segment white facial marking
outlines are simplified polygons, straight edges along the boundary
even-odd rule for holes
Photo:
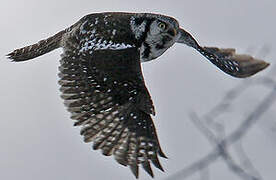
[[[142,45],[140,50],[141,62],[144,62],[152,60],[159,57],[160,56],[177,41],[179,37],[177,36],[171,36],[171,35],[167,33],[168,32],[158,27],[160,20],[156,20],[152,22],[151,22],[149,30],[147,33],[145,41]],[[168,28],[174,28],[169,22],[168,24]]]
[[[139,25],[136,25],[135,21],[135,17],[131,17],[130,23],[131,29],[135,35],[135,38],[138,39],[140,38],[145,31],[146,25],[147,22],[145,21],[141,22],[143,23]]]

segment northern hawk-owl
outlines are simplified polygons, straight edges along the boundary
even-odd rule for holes
[[[235,54],[235,49],[222,49],[211,47],[201,47],[189,33],[179,27],[178,21],[173,18],[164,15],[148,13],[135,13],[108,12],[102,13],[89,14],[70,27],[51,37],[29,46],[15,50],[7,56],[17,62],[29,60],[61,47],[64,49],[61,57],[59,71],[61,96],[76,126],[82,126],[81,133],[86,143],[93,142],[93,149],[100,149],[105,156],[113,155],[118,163],[129,167],[134,175],[138,178],[139,164],[149,174],[153,177],[151,164],[163,171],[158,156],[167,158],[161,149],[151,115],[156,115],[151,97],[145,85],[141,69],[141,62],[150,61],[160,56],[175,43],[182,43],[194,48],[220,69],[231,76],[243,78],[248,77],[266,68],[269,64],[261,60],[257,60],[250,56]]]

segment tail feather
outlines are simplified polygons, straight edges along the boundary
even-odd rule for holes
[[[63,30],[53,36],[50,37],[44,40],[42,40],[35,44],[21,48],[15,50],[7,55],[9,59],[11,59],[16,62],[24,61],[32,59],[47,53],[51,51],[60,47],[61,47],[61,42],[63,35],[65,32],[65,30]]]

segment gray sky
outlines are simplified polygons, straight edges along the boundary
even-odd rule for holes
[[[271,51],[265,59],[273,64],[276,58],[275,43],[275,32],[276,2],[272,0],[232,0],[184,1],[186,0],[169,1],[161,0],[157,1],[143,0],[135,1],[123,0],[103,1],[84,0],[80,1],[56,0],[39,1],[35,0],[0,0],[1,32],[0,36],[1,42],[0,55],[3,60],[0,63],[0,112],[1,116],[0,127],[0,179],[11,180],[27,180],[31,179],[48,180],[71,180],[80,179],[84,180],[99,179],[134,179],[128,168],[118,165],[112,157],[103,157],[99,151],[91,151],[91,144],[83,144],[78,128],[74,128],[60,97],[57,74],[61,50],[57,50],[51,53],[25,63],[13,63],[6,61],[4,55],[17,48],[34,43],[51,35],[73,24],[83,16],[90,13],[109,11],[154,12],[172,16],[179,20],[180,25],[195,36],[203,46],[234,47],[240,53],[250,52],[255,53],[264,45],[271,47]],[[220,100],[228,89],[242,82],[221,72],[193,50],[181,45],[175,45],[162,56],[153,62],[143,64],[144,75],[148,89],[151,93],[157,113],[154,119],[162,148],[169,160],[161,159],[165,173],[155,170],[156,179],[162,179],[187,166],[209,152],[212,148],[206,140],[191,123],[188,117],[188,113],[193,110],[201,114],[205,113]],[[275,152],[276,143],[256,125],[248,134],[243,142],[246,151],[265,179],[275,179],[276,175],[275,168],[276,157]],[[263,88],[258,88],[244,94],[233,114],[226,117],[230,132],[260,100],[267,91]],[[212,179],[239,179],[230,173],[224,163],[216,163],[211,168]],[[141,169],[140,179],[151,179]],[[275,113],[271,111],[266,119],[275,118]],[[257,74],[259,76],[265,75],[269,70]],[[198,179],[196,175],[190,179]]]

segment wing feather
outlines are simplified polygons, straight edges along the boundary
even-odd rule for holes
[[[94,51],[93,54],[82,54],[69,48],[73,41],[72,41],[63,54],[60,62],[59,73],[60,80],[59,80],[61,95],[68,110],[71,114],[71,118],[75,121],[74,126],[81,126],[80,134],[84,137],[84,143],[93,142],[93,150],[101,149],[103,155],[109,156],[114,155],[116,161],[125,166],[129,166],[133,174],[138,178],[139,174],[139,166],[141,165],[146,172],[153,177],[153,172],[150,164],[153,163],[155,167],[163,171],[163,169],[159,161],[158,156],[165,157],[160,147],[155,128],[150,115],[155,113],[152,101],[143,80],[140,63],[140,54],[138,49],[134,48],[130,48],[118,50],[106,50]]]

